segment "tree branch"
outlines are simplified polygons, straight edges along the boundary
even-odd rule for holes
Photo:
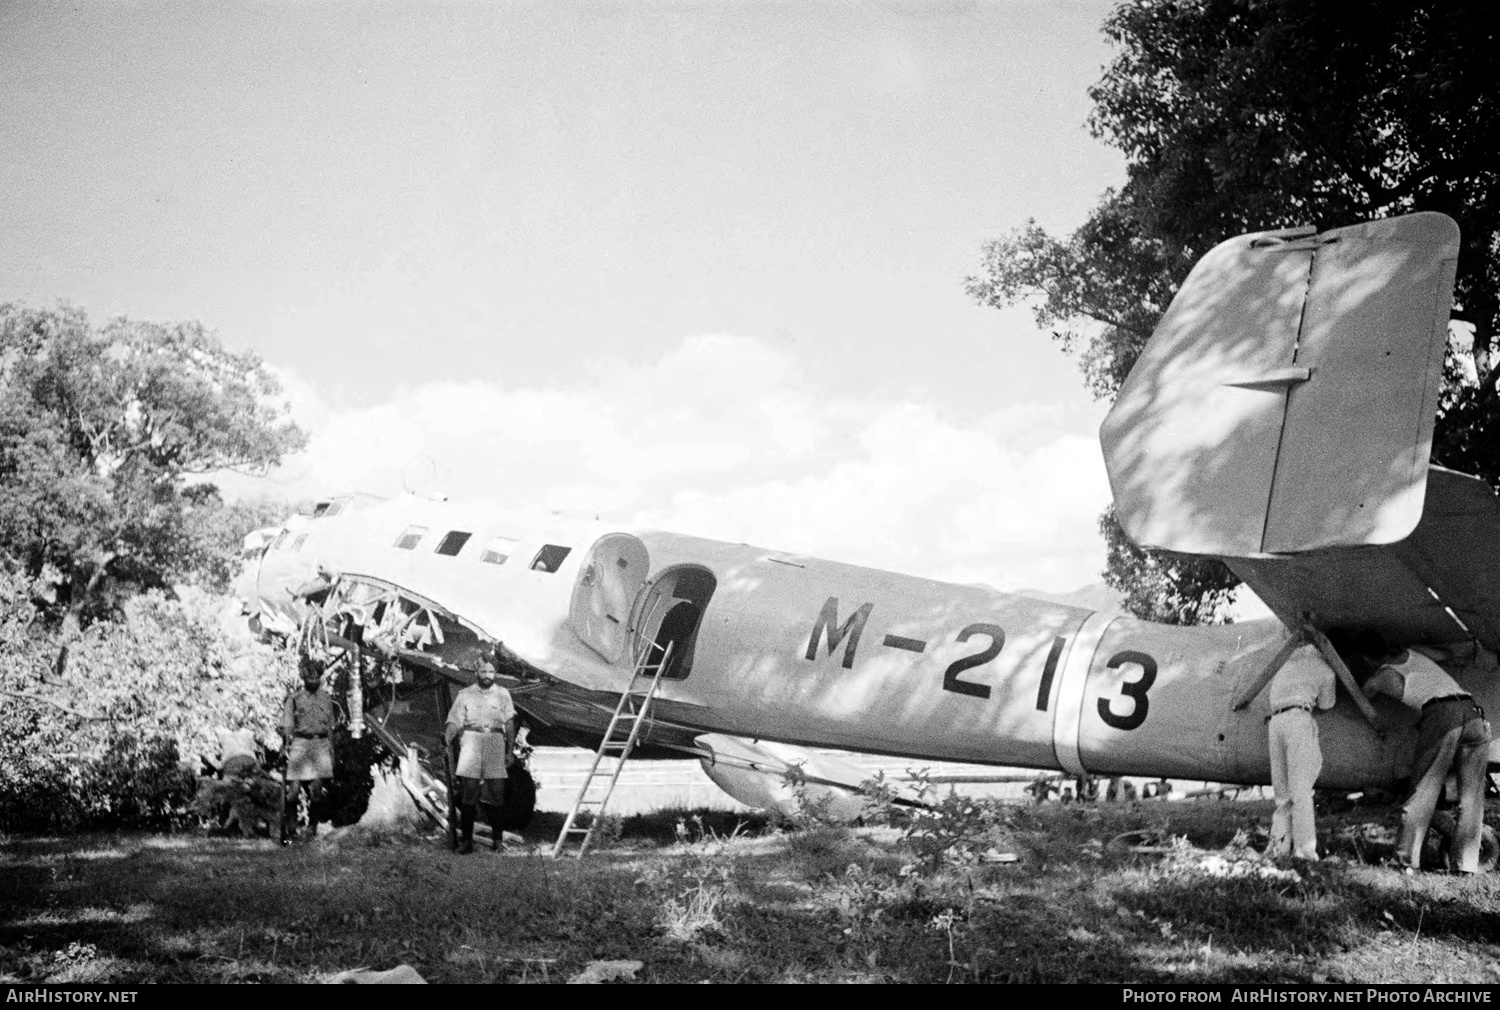
[[[55,700],[38,695],[22,692],[18,692],[0,689],[0,695],[47,704],[76,717],[88,721],[109,721],[109,717],[102,715],[92,715],[80,712]]]
[[[1139,328],[1103,314],[1083,309],[1077,313],[1083,317],[1148,339],[1151,334],[1143,332]]]

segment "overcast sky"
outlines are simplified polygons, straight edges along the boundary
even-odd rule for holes
[[[589,514],[960,581],[1064,591],[1095,581],[1104,555],[1093,521],[1109,497],[1095,434],[1103,410],[1085,395],[1076,369],[1023,313],[980,308],[966,300],[961,281],[979,265],[981,243],[1033,219],[1058,232],[1076,228],[1105,187],[1123,182],[1122,159],[1087,135],[1087,89],[1111,55],[1098,30],[1109,5],[1098,1],[887,3],[81,4],[10,2],[0,8],[0,301],[77,303],[100,316],[204,320],[233,348],[254,348],[282,377],[298,420],[314,435],[310,449],[250,492],[297,498],[356,488],[391,494],[406,486]]]

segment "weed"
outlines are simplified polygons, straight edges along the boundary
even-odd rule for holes
[[[721,847],[741,836],[746,831],[747,823],[744,819],[737,819],[733,827],[726,833],[705,822],[701,813],[692,813],[677,820],[674,829],[674,835],[677,842],[684,845],[707,844],[716,845]]]
[[[691,810],[679,807],[669,807],[646,813],[631,815],[623,819],[621,841],[650,841],[667,844],[698,841],[701,837],[754,835],[764,832],[771,826],[772,818],[764,812],[741,812],[707,809]],[[545,815],[539,815],[539,822],[545,823]]]
[[[794,799],[794,812],[783,815],[784,822],[795,830],[842,822],[841,818],[835,816],[833,809],[835,801],[834,793],[825,788],[813,789],[802,767],[797,764],[789,764],[783,773],[783,781],[791,789]]]
[[[923,868],[934,870],[945,861],[971,863],[977,859],[980,843],[997,827],[1008,823],[1006,810],[1001,804],[963,796],[950,786],[949,793],[933,805],[915,810],[908,816],[904,834],[905,843],[914,852]],[[932,788],[924,775],[917,778],[919,795],[930,795]]]
[[[577,828],[589,828],[597,822],[591,837],[590,844],[591,849],[607,848],[620,841],[624,833],[624,817],[612,814],[596,814],[590,811],[580,811],[574,823]]]
[[[945,934],[947,940],[949,973],[946,981],[950,984],[954,982],[955,971],[969,970],[970,966],[957,960],[956,938],[955,930],[963,922],[954,908],[950,907],[932,918],[931,923],[933,928]]]
[[[690,883],[681,891],[662,902],[659,922],[668,938],[684,942],[696,941],[703,932],[723,933],[725,925],[719,915],[727,900],[731,899],[734,890],[731,867],[724,865],[702,865],[689,872]]]
[[[893,901],[894,886],[888,878],[868,872],[856,863],[850,863],[841,877],[828,879],[828,888],[833,906],[843,924],[842,933],[869,967],[874,967],[876,962],[876,947],[883,935],[884,925],[882,921]]]

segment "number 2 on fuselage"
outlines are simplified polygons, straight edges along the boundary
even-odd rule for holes
[[[826,639],[826,655],[832,657],[843,644],[841,667],[852,670],[866,624],[874,607],[873,602],[866,602],[852,612],[841,625],[838,620],[839,599],[832,596],[827,598],[814,622],[804,655],[806,661],[817,661],[819,642]],[[990,686],[970,680],[960,679],[960,675],[990,663],[1000,654],[1005,642],[1005,631],[997,625],[982,622],[968,625],[958,633],[957,642],[963,643],[977,637],[988,639],[988,644],[978,651],[956,660],[947,667],[943,675],[942,688],[946,691],[987,700],[992,695]],[[925,652],[929,643],[924,640],[889,634],[882,639],[882,647],[921,654]]]
[[[820,641],[826,641],[826,655],[832,658],[842,645],[841,668],[852,670],[866,625],[874,608],[873,602],[865,602],[839,623],[839,597],[829,596],[815,618],[803,659],[816,662]],[[1159,671],[1153,656],[1130,650],[1115,654],[1105,665],[1112,670],[1128,665],[1140,666],[1140,677],[1120,684],[1118,698],[1130,704],[1125,712],[1115,712],[1115,699],[1099,698],[1096,714],[1108,727],[1129,732],[1143,725],[1150,710],[1148,694]],[[986,700],[991,697],[991,686],[961,677],[989,664],[999,656],[1007,640],[1004,629],[993,623],[975,622],[958,631],[956,642],[961,644],[977,638],[987,642],[984,647],[952,662],[944,671],[941,687],[945,691]],[[1050,645],[1039,682],[1035,708],[1040,713],[1048,710],[1052,685],[1068,639],[1058,635]],[[881,643],[882,647],[923,654],[929,642],[887,633]]]

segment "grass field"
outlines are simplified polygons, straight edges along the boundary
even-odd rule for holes
[[[597,960],[638,960],[643,981],[1211,981],[1500,982],[1500,875],[1472,880],[1437,874],[1406,877],[1385,866],[1396,828],[1391,812],[1329,811],[1319,822],[1333,858],[1296,870],[1263,864],[1245,845],[1269,819],[1268,804],[1197,801],[978,807],[963,800],[914,828],[780,827],[730,812],[664,812],[625,820],[615,841],[581,862],[539,855],[558,826],[558,814],[539,815],[524,850],[456,857],[436,838],[352,829],[283,849],[271,843],[183,834],[3,840],[0,858],[0,981],[310,982],[343,969],[411,964],[431,982],[561,982]]]

